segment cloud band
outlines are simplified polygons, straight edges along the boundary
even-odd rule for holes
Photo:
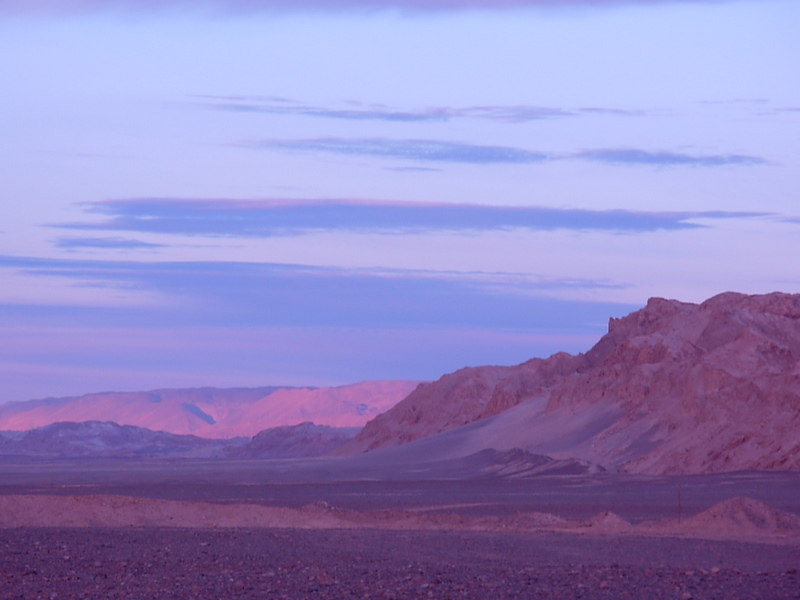
[[[267,200],[245,201],[225,199],[182,199],[147,198],[96,202],[87,205],[90,212],[107,216],[106,221],[58,224],[59,228],[101,231],[133,231],[145,233],[208,236],[267,237],[306,234],[315,231],[381,232],[386,233],[419,233],[441,231],[482,231],[524,229],[543,231],[572,230],[623,232],[640,232],[697,228],[696,219],[761,216],[761,213],[723,212],[685,212],[667,213],[614,210],[561,209],[535,206],[529,207],[350,200]],[[131,247],[135,242],[105,238],[94,245]],[[81,237],[79,243],[84,246],[93,245]]]

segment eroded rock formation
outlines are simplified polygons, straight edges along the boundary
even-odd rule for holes
[[[642,473],[691,473],[752,469],[800,469],[800,296],[778,293],[754,296],[726,292],[699,305],[655,298],[642,309],[623,318],[610,320],[608,333],[588,352],[576,356],[559,353],[547,359],[535,359],[513,367],[484,367],[463,369],[428,384],[423,384],[392,409],[372,420],[347,448],[349,452],[365,452],[395,446],[473,424],[457,440],[471,452],[482,445],[499,449],[518,447],[559,457],[572,457],[594,461],[609,468]]]

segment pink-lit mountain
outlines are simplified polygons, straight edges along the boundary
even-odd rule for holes
[[[626,317],[610,320],[608,333],[585,355],[557,354],[547,359],[534,359],[517,366],[466,368],[421,386],[393,408],[369,422],[355,440],[339,450],[342,455],[378,451],[390,457],[465,457],[486,448],[505,450],[516,448],[557,458],[576,458],[617,470],[635,473],[693,473],[755,469],[800,469],[800,296],[778,293],[754,296],[726,292],[699,305],[655,298],[646,307]]]
[[[211,388],[158,390],[146,392],[98,393],[82,396],[0,404],[0,431],[26,431],[59,422],[101,421],[134,426],[177,434],[191,434],[199,437],[220,439],[254,435],[263,430],[281,426],[289,426],[311,421],[318,425],[337,427],[361,427],[371,418],[389,409],[413,390],[417,383],[405,381],[371,381],[338,387],[320,388],[290,388],[274,387],[223,389]]]

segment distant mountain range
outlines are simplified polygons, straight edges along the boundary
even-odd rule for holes
[[[0,405],[0,456],[67,456],[277,458],[331,455],[351,458],[334,462],[337,469],[369,468],[373,472],[421,472],[428,465],[445,465],[448,472],[526,475],[612,471],[646,474],[682,474],[761,469],[800,470],[800,295],[776,293],[754,296],[726,292],[698,305],[654,297],[643,309],[609,323],[608,333],[584,355],[559,354],[509,367],[488,366],[461,369],[429,384],[398,381],[368,382],[335,388],[290,388],[162,390],[139,393],[110,393]]]
[[[91,458],[268,458],[299,458],[319,456],[328,453],[354,437],[360,428],[336,428],[305,423],[268,429],[251,438],[211,439],[188,435],[180,435],[133,426],[107,422],[88,421],[79,423],[71,422],[55,423],[25,432],[0,432],[0,457]]]
[[[0,431],[26,431],[59,422],[102,421],[145,428],[155,431],[217,439],[253,436],[266,429],[312,421],[316,424],[334,427],[360,428],[369,420],[392,407],[416,387],[417,382],[401,381],[371,381],[336,387],[307,388],[273,387],[224,389],[212,388],[155,390],[147,392],[113,392],[89,394],[78,397],[57,398],[0,404]]]

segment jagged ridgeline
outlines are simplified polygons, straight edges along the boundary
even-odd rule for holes
[[[420,455],[467,455],[485,448],[506,449],[517,448],[558,458],[575,458],[590,461],[611,470],[650,474],[693,473],[754,469],[800,469],[800,295],[777,293],[751,296],[727,292],[699,304],[654,298],[642,309],[623,318],[610,320],[608,333],[584,355],[557,354],[547,359],[534,359],[516,366],[465,368],[420,387],[392,409],[372,420],[342,452],[356,454],[408,444],[419,447]]]

